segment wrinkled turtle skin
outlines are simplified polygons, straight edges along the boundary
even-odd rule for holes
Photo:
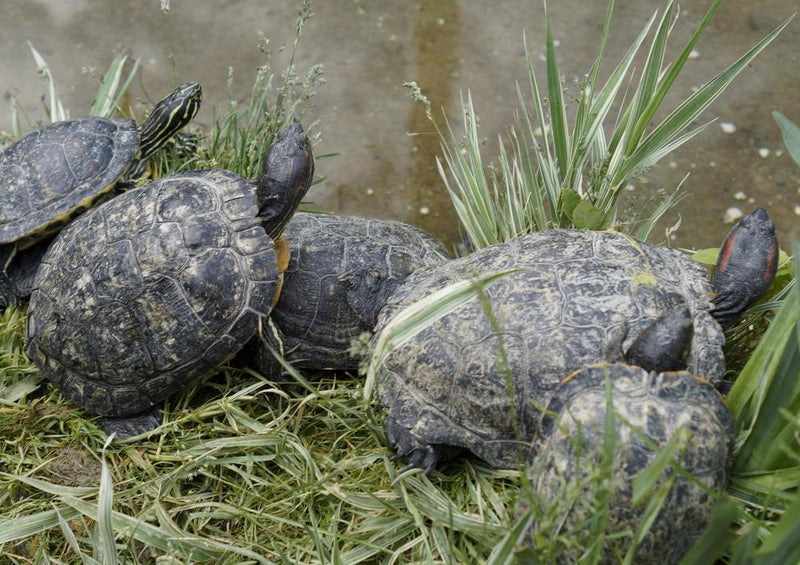
[[[285,358],[297,367],[344,370],[358,368],[358,359],[347,352],[351,344],[361,333],[373,330],[378,313],[388,297],[411,273],[419,268],[442,263],[447,257],[447,251],[439,241],[417,228],[400,222],[355,216],[297,213],[284,232],[293,253],[285,275],[283,290],[271,317],[282,333]]]
[[[592,363],[622,361],[637,338],[667,314],[677,309],[686,312],[691,321],[689,351],[685,363],[689,371],[717,383],[724,376],[723,331],[711,315],[713,290],[704,268],[679,252],[646,244],[621,233],[574,230],[552,230],[534,233],[482,249],[466,257],[417,271],[409,276],[380,313],[374,340],[397,312],[446,285],[484,273],[519,269],[485,288],[485,295],[496,322],[490,322],[480,298],[472,299],[393,350],[384,359],[377,373],[378,398],[388,410],[386,425],[390,443],[411,465],[429,469],[443,458],[437,449],[464,448],[496,467],[512,468],[530,457],[539,431],[540,411],[564,376]],[[505,371],[501,347],[508,364]]]
[[[610,381],[616,434],[607,535],[629,533],[609,543],[601,559],[601,563],[618,563],[617,555],[624,555],[631,543],[631,535],[641,524],[647,504],[633,505],[633,481],[671,440],[683,430],[688,435],[680,439],[675,457],[683,469],[692,475],[703,487],[669,467],[656,484],[661,485],[674,474],[674,481],[649,532],[638,548],[635,563],[676,565],[704,530],[715,503],[713,493],[723,491],[727,485],[734,437],[732,419],[719,394],[712,386],[686,372],[656,373],[622,364],[606,364],[586,368],[569,378],[555,390],[542,424],[544,440],[532,470],[532,483],[543,504],[549,506],[563,497],[565,484],[583,484],[588,478],[588,469],[596,469],[602,453],[608,405],[606,383]],[[567,521],[574,526],[589,518],[582,504],[566,501],[570,506]],[[563,563],[575,563],[579,555],[562,555]]]
[[[264,222],[260,204],[272,189],[305,193],[311,181],[313,162],[308,141],[298,123],[280,133],[274,147],[295,149],[276,163],[272,147],[265,157],[265,166],[292,178],[295,183],[273,184],[266,172],[257,183],[224,170],[192,171],[171,176],[129,191],[87,212],[63,230],[50,246],[36,276],[28,314],[27,353],[45,376],[60,387],[67,397],[91,412],[111,418],[136,418],[174,392],[233,356],[256,332],[270,311],[279,282],[279,262],[270,233],[276,235],[275,226]],[[271,202],[291,216],[300,197],[289,193]],[[121,427],[112,422],[106,429],[124,435],[142,431],[139,426]]]
[[[74,217],[110,196],[118,183],[130,186],[146,173],[146,160],[175,133],[191,121],[199,109],[202,91],[197,83],[185,83],[157,104],[146,121],[139,127],[133,119],[107,119],[94,116],[52,123],[28,134],[0,153],[0,311],[8,305],[26,297],[30,293],[32,278],[42,254],[38,248],[28,255],[26,249],[56,233]]]

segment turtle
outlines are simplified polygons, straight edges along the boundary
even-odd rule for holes
[[[353,370],[358,368],[359,357],[348,352],[352,342],[362,334],[373,330],[379,312],[388,298],[410,273],[421,267],[438,264],[449,258],[446,247],[431,235],[411,225],[397,221],[359,216],[301,212],[294,215],[284,232],[292,250],[291,260],[284,276],[284,287],[270,317],[281,334],[284,358],[296,367],[326,370]],[[270,366],[273,355],[268,349],[262,348],[260,367]]]
[[[173,175],[125,192],[80,216],[57,236],[45,254],[34,281],[27,317],[26,351],[43,375],[61,389],[65,396],[88,411],[103,417],[98,421],[106,432],[122,439],[148,431],[160,425],[159,402],[232,357],[261,328],[268,329],[268,316],[280,287],[280,275],[288,263],[287,248],[279,238],[288,219],[307,190],[313,177],[314,163],[309,142],[299,122],[280,130],[273,145],[264,153],[262,174],[256,182],[222,169],[190,171]]]
[[[555,389],[542,419],[542,441],[535,461],[529,471],[536,499],[545,507],[556,506],[568,491],[578,498],[565,500],[564,517],[568,528],[585,522],[596,509],[580,503],[580,499],[592,500],[590,486],[600,479],[595,475],[605,454],[606,424],[613,424],[614,436],[606,546],[601,557],[601,563],[619,563],[618,556],[625,554],[648,509],[647,503],[633,504],[633,482],[672,441],[677,450],[671,459],[680,466],[681,472],[671,465],[658,479],[656,488],[668,489],[660,509],[648,532],[636,549],[636,563],[677,564],[703,532],[716,502],[715,494],[724,491],[728,484],[734,437],[733,420],[720,394],[710,383],[685,371],[657,372],[621,363],[606,363],[586,367],[571,375]],[[560,556],[562,562],[575,563],[579,556],[566,553]],[[613,408],[613,421],[608,423],[608,408]]]
[[[0,153],[0,310],[30,294],[30,286],[42,255],[53,235],[74,217],[112,194],[114,188],[120,191],[130,188],[146,175],[148,158],[173,135],[190,122],[199,109],[202,93],[198,83],[184,83],[156,104],[146,121],[139,127],[133,119],[109,119],[93,116],[56,122],[29,133]],[[39,243],[38,247],[30,253],[23,251]]]
[[[514,468],[535,453],[534,439],[538,436],[541,412],[553,390],[565,376],[592,363],[625,361],[648,370],[662,371],[684,369],[719,385],[725,373],[723,324],[729,324],[767,290],[774,276],[778,249],[773,225],[764,209],[748,214],[729,234],[720,253],[713,287],[705,268],[677,250],[647,244],[621,232],[560,229],[532,233],[411,274],[391,296],[378,317],[373,344],[396,313],[445,286],[486,272],[511,271],[471,300],[437,320],[389,352],[379,363],[375,376],[380,403],[386,408],[385,428],[390,445],[411,466],[428,470],[465,449],[495,467]]]

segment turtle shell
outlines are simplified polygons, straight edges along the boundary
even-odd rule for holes
[[[373,330],[378,312],[388,297],[410,273],[421,267],[442,263],[447,257],[447,251],[439,241],[415,227],[400,222],[355,216],[298,213],[294,216],[284,232],[292,251],[289,267],[285,273],[283,289],[271,317],[282,333],[285,358],[297,366],[321,369],[356,369],[359,359],[347,353],[351,344],[361,333]]]
[[[630,536],[641,525],[648,504],[633,505],[633,481],[673,439],[678,441],[675,460],[692,478],[670,466],[658,480],[658,485],[674,480],[655,520],[637,550],[636,563],[670,564],[679,562],[703,531],[715,503],[712,493],[723,491],[727,486],[734,434],[732,419],[719,394],[712,386],[686,372],[657,373],[621,364],[591,366],[580,371],[556,389],[543,422],[544,441],[533,467],[534,487],[544,504],[549,505],[563,498],[567,485],[588,485],[590,473],[595,472],[602,455],[608,405],[606,383],[610,383],[616,435],[607,532],[609,537],[602,562],[617,563],[616,555],[624,555],[631,542]],[[566,519],[574,525],[583,523],[594,510],[566,500],[570,507]],[[576,562],[579,556],[563,555],[564,562]],[[683,430],[686,436],[675,438]]]
[[[709,313],[712,290],[704,268],[678,252],[645,244],[621,233],[574,230],[553,230],[530,234],[506,243],[490,246],[468,256],[414,272],[390,298],[379,317],[375,340],[395,313],[439,289],[483,273],[518,269],[489,286],[483,293],[427,327],[388,354],[377,371],[379,398],[396,424],[407,429],[421,443],[464,447],[496,467],[512,467],[533,450],[531,441],[538,433],[541,408],[546,405],[554,388],[567,374],[593,363],[621,361],[638,335],[665,312],[683,305],[690,310],[694,329],[687,369],[716,383],[724,374],[723,331]],[[487,305],[493,315],[491,321],[485,312]]]
[[[255,184],[225,170],[182,173],[129,191],[87,212],[61,232],[47,252],[35,280],[28,314],[27,353],[46,377],[62,388],[66,396],[87,409],[101,415],[119,417],[143,411],[231,357],[255,333],[263,316],[268,315],[277,283],[277,263],[272,243],[257,217]]]
[[[61,227],[74,215],[90,207],[111,189],[130,164],[138,148],[139,138],[135,122],[129,119],[110,120],[96,117],[78,119],[53,123],[27,135],[0,153],[0,244],[36,239]]]

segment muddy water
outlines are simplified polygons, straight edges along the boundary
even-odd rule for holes
[[[513,119],[516,80],[526,81],[523,31],[536,57],[543,53],[543,4],[531,0],[398,2],[387,0],[318,0],[301,39],[296,59],[299,71],[323,62],[327,84],[319,88],[309,117],[319,119],[322,137],[316,153],[338,153],[318,163],[318,173],[326,177],[307,196],[314,208],[403,219],[451,241],[457,238],[457,223],[434,162],[439,143],[419,104],[413,103],[402,83],[417,80],[436,107],[457,118],[459,96],[469,88],[481,119],[487,160],[497,152],[497,138]],[[252,0],[172,0],[170,13],[161,13],[158,0],[0,0],[0,92],[14,92],[32,120],[42,119],[41,83],[25,41],[31,41],[50,63],[67,107],[77,116],[87,112],[96,84],[83,68],[104,69],[120,50],[141,59],[142,65],[133,93],[144,105],[184,80],[198,80],[205,89],[205,105],[197,121],[208,126],[214,106],[228,101],[228,67],[234,67],[233,96],[245,99],[262,56],[257,49],[259,30],[268,34],[273,50],[292,41],[299,2]],[[798,218],[794,207],[800,206],[800,170],[785,153],[771,111],[778,109],[800,124],[798,57],[800,22],[794,22],[733,84],[702,118],[718,120],[695,140],[644,174],[636,186],[636,195],[674,189],[688,172],[684,188],[690,195],[664,224],[683,219],[674,244],[699,247],[717,244],[730,227],[722,222],[726,208],[766,206],[776,221],[785,247]],[[735,1],[724,3],[668,99],[671,108],[800,7],[798,0]],[[607,0],[561,0],[549,2],[563,75],[571,84],[589,70],[599,38]],[[617,61],[652,12],[665,4],[660,0],[617,0],[607,61]],[[676,51],[701,19],[709,0],[685,0],[672,45]],[[9,97],[0,106],[0,129],[10,129]],[[275,68],[280,68],[286,53],[278,54]]]

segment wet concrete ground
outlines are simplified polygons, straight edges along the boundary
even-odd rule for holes
[[[440,145],[420,105],[412,102],[402,83],[417,80],[436,107],[457,118],[459,95],[469,88],[480,117],[487,161],[497,153],[497,138],[512,121],[516,103],[515,82],[528,80],[522,44],[523,30],[536,57],[544,52],[544,25],[541,1],[430,0],[423,2],[318,0],[300,41],[295,62],[300,73],[316,63],[324,64],[327,83],[319,88],[309,118],[319,119],[322,139],[315,152],[339,154],[318,162],[317,172],[327,179],[313,188],[308,197],[314,208],[394,218],[414,223],[452,242],[457,236],[457,222],[433,159]],[[45,90],[25,41],[30,41],[50,63],[66,105],[75,117],[87,113],[97,84],[82,68],[105,69],[118,51],[140,58],[142,65],[133,93],[145,105],[185,80],[201,81],[206,95],[198,123],[209,125],[213,107],[228,104],[228,67],[235,68],[234,97],[244,100],[263,56],[258,50],[258,31],[267,33],[273,50],[292,42],[300,1],[226,0],[172,0],[170,13],[163,14],[157,0],[0,0],[0,92],[13,91],[34,121],[44,117],[39,99]],[[800,170],[785,152],[771,112],[777,109],[800,124],[798,61],[800,21],[794,21],[703,116],[718,122],[642,177],[635,187],[639,193],[674,189],[687,172],[691,173],[683,187],[691,194],[664,223],[683,219],[674,244],[698,247],[717,245],[730,227],[722,222],[726,209],[735,205],[746,211],[764,205],[778,224],[782,247],[787,248],[800,211]],[[665,104],[670,109],[800,8],[798,0],[725,1]],[[571,84],[590,69],[599,39],[607,0],[561,0],[549,2],[562,73]],[[617,0],[606,62],[615,64],[654,10],[664,7],[662,0]],[[672,43],[674,56],[700,21],[711,0],[684,0]],[[10,130],[9,97],[0,106],[0,130]],[[274,69],[284,68],[286,52],[277,55]],[[734,198],[741,190],[744,200]]]

